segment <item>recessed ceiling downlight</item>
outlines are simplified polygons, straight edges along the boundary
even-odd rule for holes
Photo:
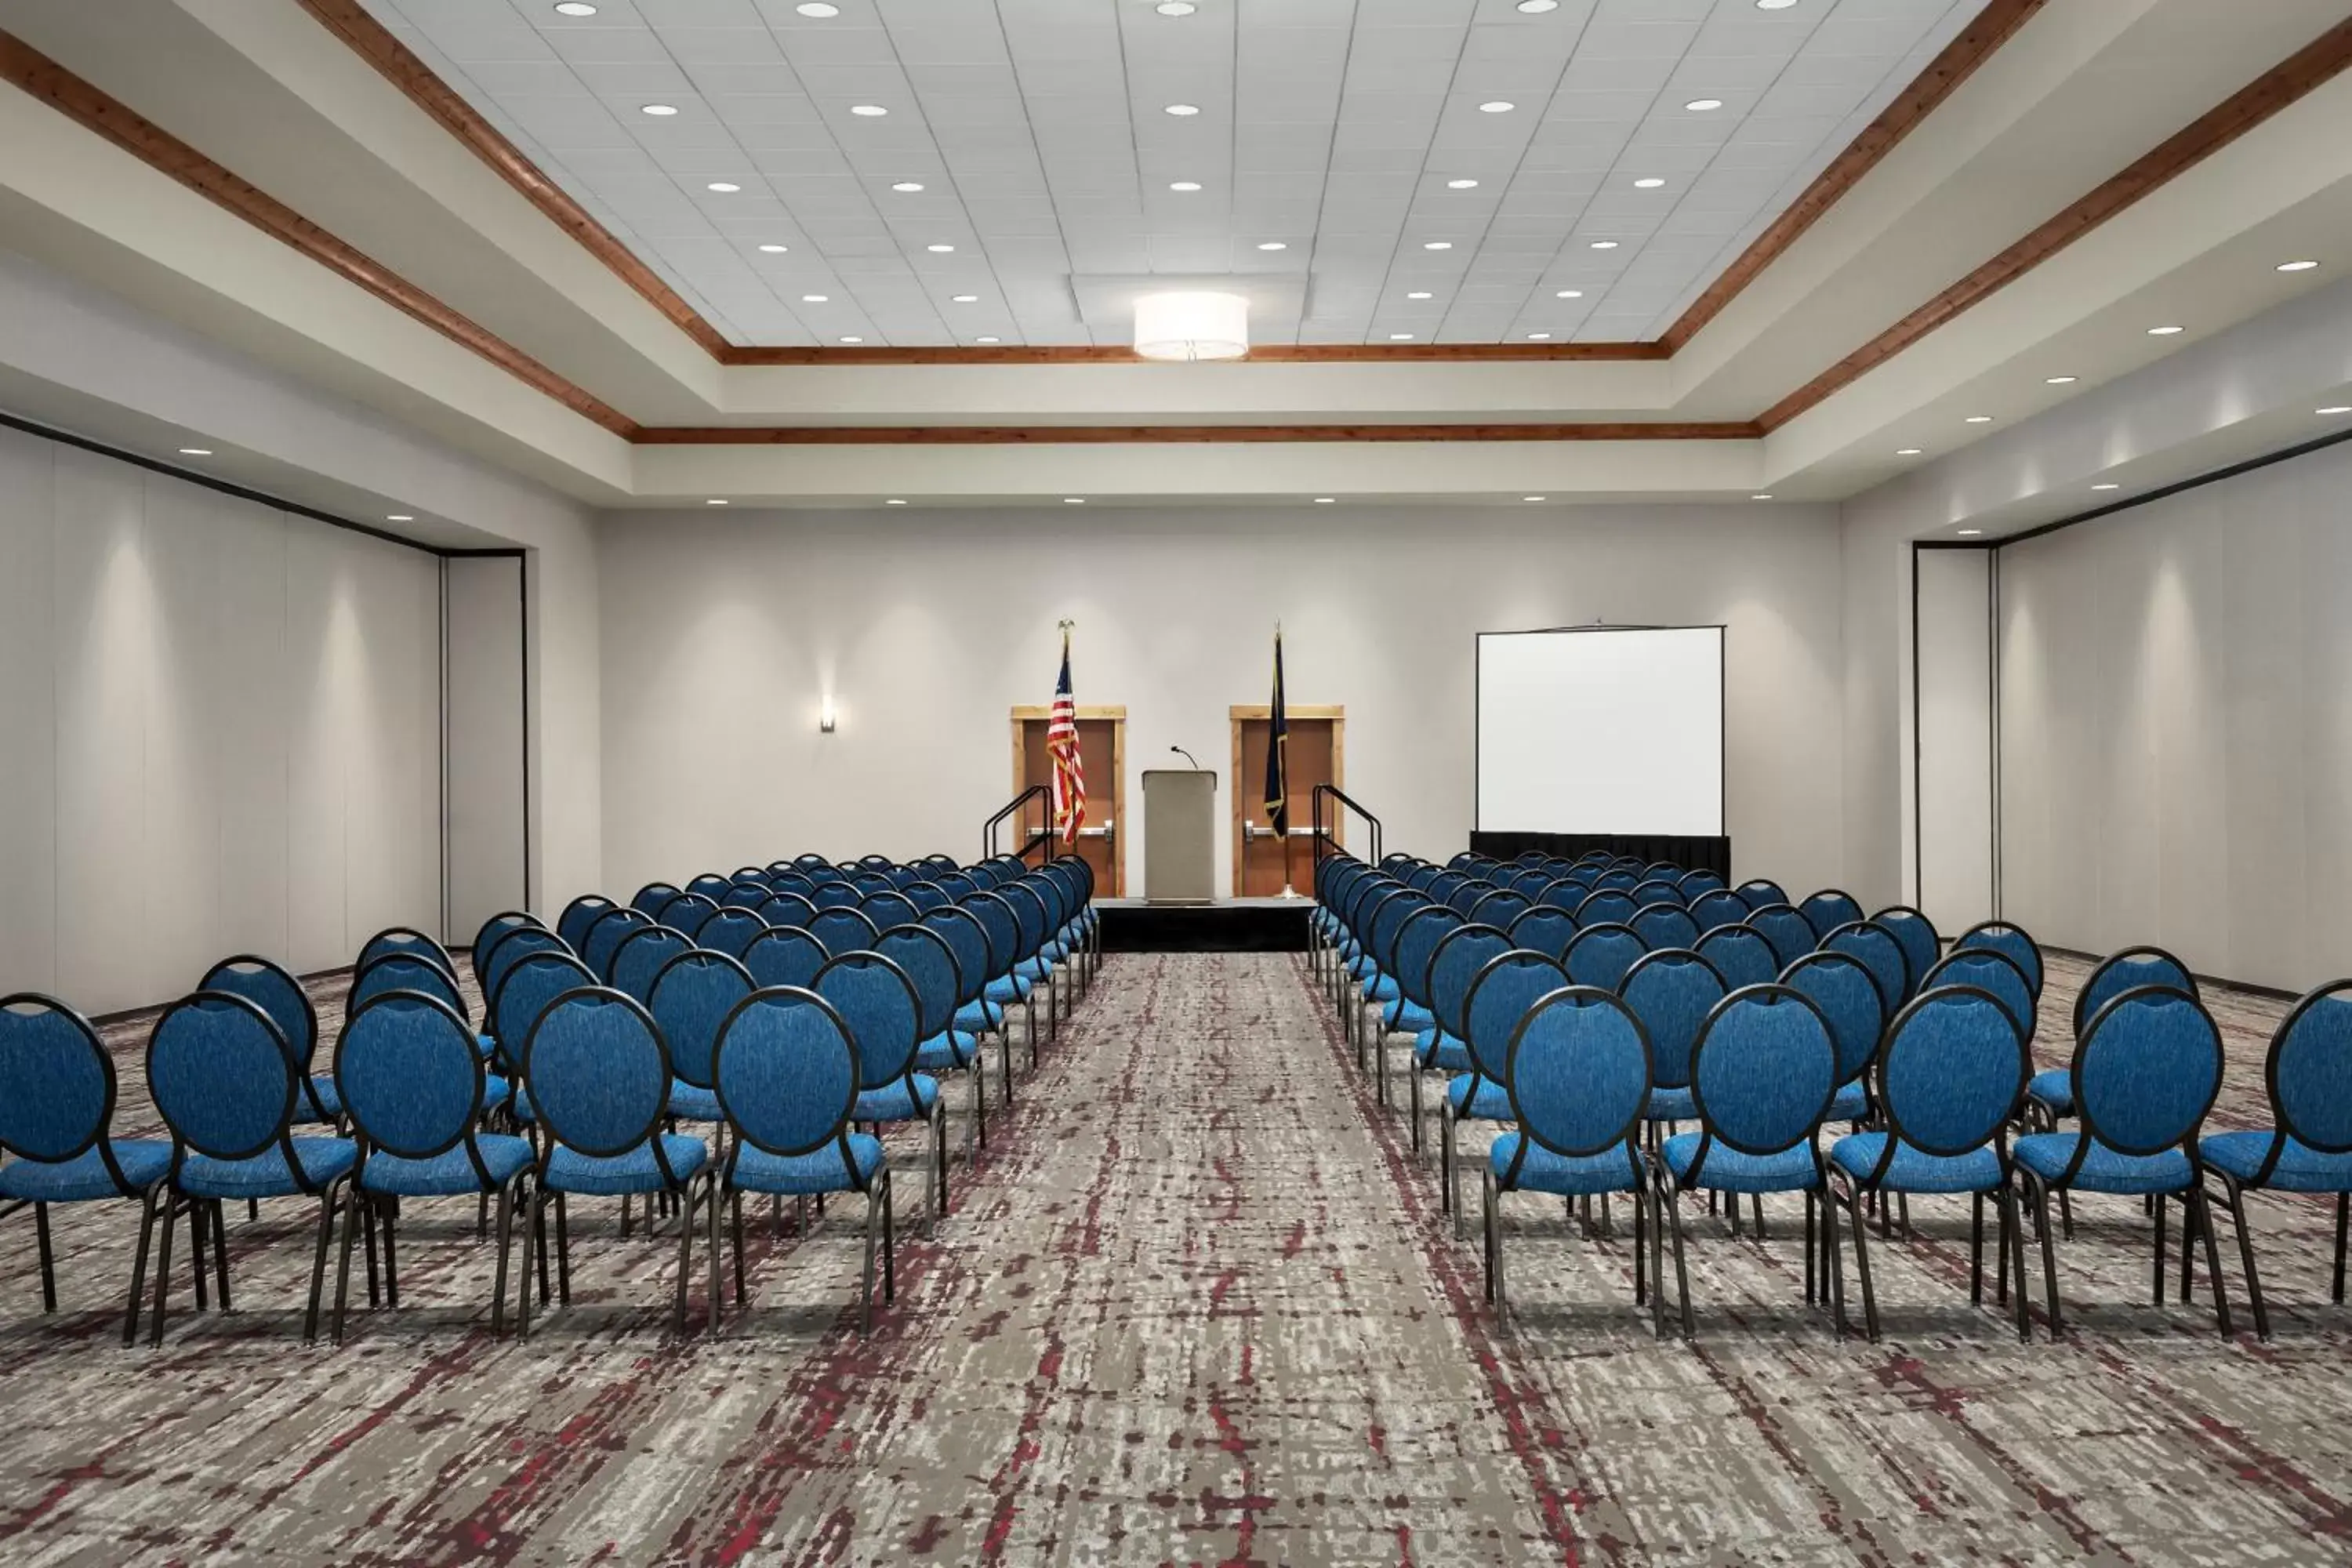
[[[1769,501],[1774,498],[1770,492],[1759,492],[1751,495],[1751,500],[1758,501]]]
[[[1313,504],[1336,504],[1336,497],[1317,497],[1313,499]]]
[[[178,455],[192,457],[208,457],[214,455],[214,449],[188,447],[177,448]]]
[[[898,498],[887,498],[884,503],[888,506],[904,506],[909,503],[903,499]]]
[[[1410,300],[1426,300],[1433,298],[1433,292],[1425,290],[1408,291],[1406,298]]]
[[[743,188],[738,184],[721,181],[707,183],[706,189],[716,194],[737,194]]]
[[[1001,337],[991,335],[983,335],[975,338],[974,342],[984,345],[993,345],[1001,342]]]
[[[408,522],[415,521],[415,514],[387,514],[385,521],[393,522]]]
[[[860,104],[851,106],[850,112],[856,116],[871,118],[885,116],[889,112],[887,107],[874,104]]]
[[[2284,273],[2301,272],[2314,269],[2320,265],[2318,261],[2312,259],[2296,259],[2278,264],[2274,270]]]
[[[806,0],[795,7],[798,14],[811,18],[823,19],[832,18],[839,15],[839,6],[825,0]]]
[[[2095,491],[2112,491],[2120,489],[2120,484],[2114,482],[2102,482],[2094,484],[2091,489]]]
[[[1901,457],[1914,457],[1922,455],[1922,449],[1916,447],[1896,448],[1895,455]]]
[[[893,191],[904,194],[913,194],[921,192],[926,188],[921,183],[913,181],[900,181],[893,184],[891,187]]]
[[[1262,251],[1280,251],[1287,248],[1286,242],[1276,241],[1259,242],[1255,247]]]
[[[1566,300],[1580,299],[1583,297],[1583,291],[1580,289],[1570,289],[1556,290],[1555,298]]]
[[[1990,423],[1994,417],[1990,416],[1979,415],[1965,417],[1964,423],[1972,424]]]
[[[1769,11],[1774,11],[1790,8],[1796,4],[1796,0],[1756,0],[1757,8]]]
[[[1192,15],[1198,9],[1194,0],[1160,0],[1155,8],[1159,14],[1175,18]]]
[[[1961,537],[1977,537],[1981,535],[1982,530],[1979,528],[1962,528],[1956,531],[1957,534]]]
[[[811,293],[801,296],[803,302],[809,303],[823,303],[828,301],[829,296],[819,293]]]
[[[927,252],[937,254],[952,254],[956,248],[955,245],[944,243],[938,243],[926,246]]]
[[[773,243],[761,244],[758,248],[761,252],[770,254],[783,254],[788,252],[788,247],[782,244]]]
[[[1619,247],[1619,242],[1612,240],[1596,240],[1590,243],[1590,248],[1596,250],[1612,250]]]
[[[1526,495],[1521,499],[1526,502],[1544,502],[1548,498],[1543,495]]]
[[[1247,300],[1239,294],[1212,290],[1170,290],[1140,296],[1135,302],[1133,348],[1140,358],[1162,361],[1189,362],[1240,359],[1249,348]]]
[[[1528,341],[1535,342],[1549,341],[1552,335],[1549,331],[1538,331],[1527,334]]]
[[[2152,327],[2147,330],[2147,335],[2158,336],[2179,335],[2186,330],[2180,325],[2168,324]]]
[[[1423,247],[1425,250],[1437,251],[1450,250],[1453,247],[1451,241],[1425,241]]]
[[[1702,98],[1685,102],[1685,107],[1687,111],[1696,112],[1708,112],[1719,110],[1723,107],[1723,100],[1709,98]]]
[[[1183,193],[1194,193],[1202,190],[1202,184],[1194,181],[1176,181],[1170,184],[1169,188],[1171,192]]]
[[[852,335],[840,336],[838,342],[843,344],[851,345],[861,344],[864,341],[863,336]]]
[[[2330,416],[2352,415],[2352,405],[2325,405],[2315,410],[2318,416]]]
[[[1521,13],[1533,15],[1548,13],[1558,8],[1559,0],[1518,0],[1516,8]]]
[[[584,17],[597,15],[598,6],[584,0],[560,0],[552,8],[560,15],[573,17]]]
[[[1638,189],[1655,189],[1663,187],[1666,182],[1661,177],[1644,177],[1633,181],[1634,187]]]
[[[1476,178],[1460,178],[1451,179],[1446,182],[1448,189],[1461,190],[1476,188],[1480,183]]]
[[[965,304],[977,302],[979,296],[971,294],[959,294],[950,297],[950,301],[955,303]]]
[[[1413,340],[1414,334],[1408,332],[1392,332],[1388,335],[1390,342],[1407,342]]]
[[[1166,105],[1164,110],[1167,114],[1181,118],[1195,116],[1201,112],[1199,107],[1193,104],[1179,102]]]
[[[2063,385],[2074,384],[2078,378],[2072,375],[2059,375],[2045,378],[2045,384],[2053,385]]]
[[[1086,498],[1073,497],[1063,498],[1064,504],[1074,505],[1081,505],[1086,504]]]
[[[653,103],[641,106],[641,112],[648,116],[656,117],[673,117],[680,112],[677,106],[664,103]]]
[[[1517,107],[1513,101],[1497,100],[1482,102],[1478,107],[1480,111],[1491,114],[1510,112]]]

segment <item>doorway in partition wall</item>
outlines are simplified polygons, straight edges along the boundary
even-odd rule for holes
[[[1124,705],[1082,705],[1076,708],[1080,761],[1087,784],[1088,811],[1076,850],[1094,873],[1097,897],[1124,897],[1122,836],[1126,830],[1124,748],[1126,712]],[[1011,712],[1013,788],[1016,796],[1034,784],[1050,786],[1054,768],[1045,743],[1051,711],[1046,706],[1015,706]],[[1014,847],[1027,843],[1033,835],[1048,830],[1049,814],[1041,801],[1024,808]]]
[[[1290,705],[1286,708],[1289,837],[1278,840],[1268,822],[1264,795],[1271,718],[1267,704],[1232,706],[1232,889],[1236,897],[1279,896],[1286,884],[1305,895],[1313,887],[1312,796],[1316,785],[1325,784],[1344,788],[1344,708],[1338,706]]]

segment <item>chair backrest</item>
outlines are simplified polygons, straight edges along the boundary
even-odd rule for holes
[[[2266,1080],[2277,1128],[2304,1144],[2325,1154],[2352,1152],[2352,980],[2337,980],[2315,988],[2296,1002],[2273,1034],[2266,1068]]]
[[[817,881],[806,895],[819,911],[835,909],[855,909],[863,902],[864,895],[847,881],[837,879]]]
[[[805,928],[825,947],[829,955],[837,956],[855,952],[869,951],[879,931],[859,910],[845,907],[827,907],[820,910]]]
[[[1610,923],[1582,925],[1562,955],[1569,983],[1614,992],[1632,966],[1649,949],[1639,932],[1628,925]]]
[[[297,1073],[308,1074],[314,1059],[318,1037],[316,1012],[305,988],[288,970],[269,959],[243,953],[215,964],[198,984],[199,992],[223,992],[242,996],[261,1007],[275,1026],[290,1053]]]
[[[506,969],[495,992],[490,994],[485,1011],[486,1021],[509,1071],[520,1068],[523,1045],[534,1022],[551,1001],[567,992],[595,985],[599,979],[578,959],[566,952],[546,951],[526,954]]]
[[[1437,947],[1444,938],[1465,923],[1464,919],[1445,905],[1432,902],[1423,904],[1406,918],[1397,934],[1395,978],[1403,999],[1423,1008],[1430,1008],[1431,965]]]
[[[557,932],[575,953],[583,951],[590,929],[604,913],[616,907],[611,900],[596,894],[584,894],[572,900],[559,916]]]
[[[1507,929],[1517,916],[1530,907],[1531,900],[1528,895],[1515,889],[1498,887],[1480,897],[1468,911],[1468,919],[1475,922],[1489,924]]]
[[[1572,915],[1565,910],[1538,903],[1522,911],[1507,927],[1513,945],[1543,953],[1557,960],[1561,959],[1579,929]]]
[[[1862,963],[1879,988],[1884,1015],[1890,1019],[1916,990],[1920,974],[1912,973],[1910,956],[1893,931],[1871,921],[1859,921],[1836,928],[1821,941],[1820,950],[1844,954]]]
[[[1628,891],[1603,887],[1591,893],[1580,902],[1573,912],[1580,929],[1602,924],[1626,924],[1639,908]]]
[[[2223,1055],[2219,1030],[2197,996],[2171,986],[2146,985],[2125,991],[2104,1005],[2091,1018],[2075,1050],[2071,1075],[2074,1102],[2087,1137],[2077,1144],[2077,1165],[2092,1137],[2125,1155],[2147,1155],[2192,1142],[2221,1086]]]
[[[1364,947],[1383,973],[1393,973],[1396,940],[1407,917],[1428,904],[1425,897],[1400,885],[1392,885],[1369,907],[1369,921],[1364,927]]]
[[[344,999],[346,1018],[371,997],[392,992],[405,991],[426,994],[445,1004],[464,1021],[471,1016],[454,980],[439,966],[415,954],[392,951],[359,969]]]
[[[1779,884],[1768,879],[1754,879],[1744,882],[1735,890],[1751,910],[1770,904],[1788,902],[1787,896]]]
[[[718,900],[720,909],[738,908],[754,910],[772,894],[764,879],[744,879],[740,876]]]
[[[919,917],[937,910],[952,906],[954,901],[952,895],[938,883],[929,881],[917,881],[903,889],[903,893],[916,910]]]
[[[834,956],[819,973],[811,989],[832,1005],[849,1028],[861,1063],[861,1088],[877,1089],[910,1076],[919,1039],[920,1001],[912,981],[897,964],[876,952],[861,951]]]
[[[1642,879],[1639,869],[1632,868],[1615,868],[1605,872],[1597,879],[1596,887],[1602,889],[1630,891]]]
[[[2093,1018],[2107,1004],[2125,992],[2144,986],[2168,986],[2198,998],[2200,993],[2195,980],[2183,963],[2165,950],[2152,946],[2134,946],[2113,954],[2097,965],[2084,981],[2075,1001],[2073,1020],[2075,1036],[2079,1041]]]
[[[0,1152],[46,1162],[69,1161],[101,1143],[110,1125],[118,1089],[112,1062],[94,1027],[77,1012],[53,998],[31,992],[0,997]],[[119,1187],[122,1184],[109,1155],[104,1156]]]
[[[1445,888],[1442,900],[1466,918],[1478,902],[1496,889],[1496,884],[1485,878],[1464,876],[1457,880],[1433,885],[1431,891],[1433,896],[1439,884]]]
[[[285,1135],[295,1109],[299,1068],[278,1026],[260,1005],[242,994],[202,990],[170,1005],[157,1020],[148,1044],[145,1072],[156,1109],[179,1146],[225,1161],[249,1158],[271,1148]]]
[[[1021,951],[1021,933],[1016,913],[999,892],[984,891],[973,893],[960,906],[980,921],[987,936],[992,972],[986,978],[992,981],[1010,973],[1013,966],[1027,955]]]
[[[2030,1047],[2036,1030],[2037,1010],[2032,988],[2023,973],[2006,954],[1992,949],[1954,949],[1929,970],[1918,987],[1919,995],[1941,986],[1968,985],[1992,994],[2007,1010],[2021,1037]]]
[[[810,931],[796,927],[772,927],[753,939],[738,957],[761,988],[807,987],[831,955]]]
[[[1706,959],[1692,950],[1666,949],[1645,953],[1627,970],[1616,993],[1641,1024],[1648,1045],[1650,1079],[1662,1088],[1684,1088],[1690,1082],[1692,1053],[1702,1024],[1730,989]]]
[[[1789,964],[1779,977],[1780,983],[1805,994],[1817,1005],[1829,1024],[1837,1052],[1838,1082],[1842,1085],[1865,1074],[1880,1048],[1888,1015],[1884,995],[1874,977],[1862,962],[1848,953],[1817,949]]]
[[[394,926],[377,932],[363,944],[355,961],[354,969],[362,969],[380,957],[396,953],[421,960],[437,967],[454,981],[456,974],[455,962],[440,942],[430,935],[412,928]]]
[[[1687,900],[1694,900],[1708,892],[1724,889],[1725,885],[1722,876],[1711,869],[1696,868],[1682,872],[1675,880]]]
[[[1430,967],[1431,1011],[1444,1033],[1457,1040],[1465,1039],[1467,1027],[1465,1010],[1469,990],[1486,963],[1514,947],[1507,934],[1495,928],[1465,923],[1442,938],[1433,952]]]
[[[506,934],[516,928],[543,926],[538,917],[526,911],[510,910],[491,915],[480,924],[469,947],[472,961],[478,975],[486,958]]]
[[[1999,1136],[2021,1099],[2030,1071],[2030,1056],[2005,1005],[1989,992],[1956,984],[1923,990],[1888,1026],[1878,1068],[1879,1105],[1897,1139],[1932,1155],[1948,1157],[1975,1151]]]
[[[874,951],[898,964],[914,986],[919,1003],[918,1041],[929,1041],[949,1031],[961,997],[961,977],[952,947],[942,933],[910,921],[883,931],[877,939]]]
[[[805,927],[817,912],[816,906],[805,896],[796,892],[778,891],[757,907],[756,910],[770,926]]]
[[[1535,901],[1540,906],[1555,908],[1572,916],[1575,910],[1592,890],[1589,880],[1572,875],[1559,878],[1550,881],[1536,895]]]
[[[591,925],[584,946],[578,954],[600,980],[608,978],[614,954],[624,941],[639,930],[649,928],[655,923],[651,916],[633,908],[620,908],[608,910]]]
[[[1526,1138],[1556,1153],[1572,1158],[1600,1154],[1628,1142],[1644,1115],[1652,1079],[1652,1047],[1639,1016],[1616,995],[1594,988],[1571,986],[1547,994],[1524,1014],[1507,1047],[1506,1079],[1515,1119]],[[1629,1174],[1640,1171],[1638,1159],[1627,1146]]]
[[[1638,910],[1628,923],[1651,949],[1692,948],[1701,933],[1697,923],[1679,903],[1672,905],[1652,904]]]
[[[487,1073],[466,1020],[436,998],[420,992],[381,992],[362,1004],[345,1019],[332,1063],[343,1110],[370,1146],[403,1158],[425,1160],[468,1142],[481,1111]],[[486,1187],[491,1184],[478,1151],[473,1154],[477,1172]]]
[[[1828,1022],[1807,996],[1790,988],[1774,984],[1737,989],[1717,1005],[1703,1026],[1694,1054],[1692,1093],[1706,1135],[1737,1151],[1759,1156],[1812,1142],[1836,1088],[1836,1049]]]
[[[537,1017],[524,1043],[522,1058],[536,1117],[554,1141],[587,1157],[611,1157],[648,1143],[666,1175],[671,1173],[659,1140],[654,1138],[667,1112],[673,1069],[660,1031],[650,1015],[635,998],[610,987],[583,987],[557,996]]]
[[[1703,933],[1724,926],[1744,924],[1749,907],[1738,893],[1717,888],[1700,892],[1691,902],[1688,910]]]
[[[1858,900],[1842,889],[1825,889],[1808,896],[1798,907],[1811,926],[1816,937],[1823,937],[1832,931],[1864,918],[1864,912]]]
[[[1810,921],[1793,907],[1783,903],[1763,906],[1751,910],[1747,923],[1762,935],[1771,946],[1779,965],[1783,967],[1815,948],[1819,940]]]
[[[959,902],[982,889],[980,880],[969,871],[956,870],[940,873],[933,879],[934,882]]]
[[[788,1157],[813,1152],[830,1142],[840,1145],[845,1171],[856,1171],[845,1145],[859,1084],[859,1057],[848,1026],[825,999],[803,987],[765,988],[743,999],[723,1022],[717,1047],[715,1086],[723,1114],[743,1142],[774,1155]]]
[[[1484,965],[1470,984],[1465,1000],[1464,1038],[1475,1070],[1492,1082],[1507,1082],[1510,1042],[1522,1018],[1539,998],[1571,984],[1562,964],[1539,953],[1514,949],[1496,955]]]
[[[656,917],[658,923],[678,931],[691,940],[697,938],[702,926],[719,907],[714,899],[700,892],[688,891],[667,901]]]
[[[893,890],[895,885],[889,877],[876,869],[864,869],[850,878],[851,885],[864,897],[870,897],[877,893]]]
[[[475,958],[477,978],[486,994],[494,993],[508,969],[520,959],[532,952],[566,951],[561,937],[541,926],[510,929],[498,938],[486,955],[478,952]],[[643,920],[631,912],[631,920]]]
[[[694,942],[686,934],[667,926],[656,925],[635,931],[614,951],[607,983],[642,1004],[650,1004],[651,989],[655,975],[672,956],[693,950]]]
[[[1911,986],[1905,998],[1915,992],[1919,982],[1941,954],[1941,942],[1936,929],[1927,917],[1913,907],[1897,905],[1885,908],[1870,916],[1872,921],[1889,931],[1902,945],[1907,960]]]
[[[942,935],[956,957],[959,978],[959,1006],[979,1002],[990,979],[998,972],[992,957],[990,938],[985,925],[969,910],[951,906],[926,912],[918,923]]]
[[[1051,915],[1044,895],[1030,879],[1023,878],[1007,882],[998,891],[1013,910],[1019,926],[1023,961],[1037,957],[1052,930]]]
[[[672,899],[679,895],[684,890],[674,885],[660,880],[645,885],[632,898],[630,907],[657,921],[664,906]]]
[[[676,1078],[697,1088],[712,1088],[718,1030],[735,1005],[759,987],[740,962],[721,952],[691,948],[671,954],[656,970],[649,985],[646,1006],[662,1034]]]
[[[1987,921],[1970,928],[1954,942],[1955,951],[1984,948],[2001,952],[2014,963],[2026,978],[2038,1003],[2046,969],[2039,944],[2022,927],[2005,921]]]
[[[1705,931],[1696,945],[1696,951],[1710,963],[1732,990],[1774,981],[1782,967],[1769,943],[1754,929],[1743,923]]]
[[[913,922],[919,912],[915,903],[902,892],[894,889],[869,895],[859,909],[880,931]]]
[[[740,906],[724,906],[705,921],[696,937],[697,946],[740,958],[742,952],[758,935],[769,929],[769,922],[753,909]]]
[[[687,887],[688,891],[710,899],[714,903],[731,885],[730,879],[713,873],[704,873],[692,878]]]
[[[1670,880],[1654,877],[1638,883],[1630,892],[1639,908],[1668,907],[1677,910],[1685,909],[1687,901],[1676,884]]]

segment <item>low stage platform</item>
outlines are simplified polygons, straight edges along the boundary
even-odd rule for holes
[[[1152,904],[1138,899],[1096,900],[1101,921],[1101,942],[1104,952],[1305,952],[1308,946],[1307,916],[1314,900],[1305,897],[1288,900],[1278,898],[1227,899],[1202,904]]]

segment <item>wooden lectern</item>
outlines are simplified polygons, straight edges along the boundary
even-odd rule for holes
[[[1141,774],[1145,799],[1145,897],[1148,903],[1207,903],[1214,900],[1215,772],[1197,769],[1147,770]]]

